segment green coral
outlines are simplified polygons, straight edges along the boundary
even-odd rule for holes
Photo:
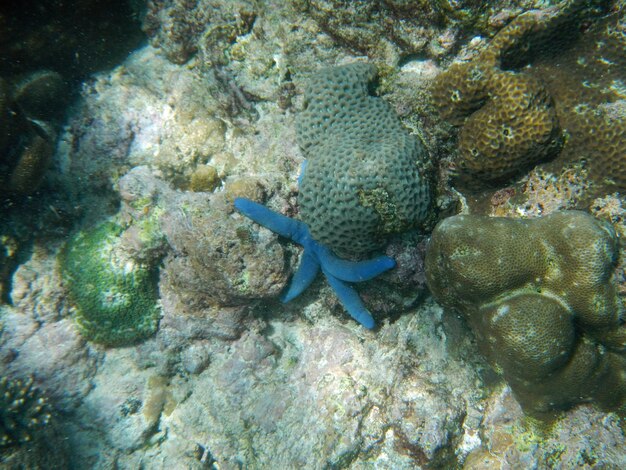
[[[141,263],[128,256],[120,246],[120,236],[123,231],[123,227],[111,222],[106,222],[93,229],[80,232],[69,241],[60,258],[61,271],[71,299],[76,308],[76,324],[83,335],[90,340],[107,345],[114,346],[126,345],[150,336],[157,330],[160,312],[157,302],[156,271],[151,265]]]
[[[519,220],[470,215],[450,217],[439,224],[433,233],[426,255],[426,271],[427,283],[438,302],[461,312],[468,319],[483,351],[495,369],[501,372],[527,411],[542,412],[565,408],[584,401],[595,401],[605,408],[626,410],[626,326],[623,321],[625,310],[618,291],[615,272],[618,250],[617,236],[611,226],[583,212],[563,211],[539,219]]]

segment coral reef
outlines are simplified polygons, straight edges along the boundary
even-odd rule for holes
[[[542,422],[528,418],[514,398],[509,387],[505,387],[492,395],[484,405],[482,430],[483,442],[468,455],[462,467],[466,470],[480,470],[498,468],[505,462],[513,468],[591,468],[611,462],[611,466],[620,468],[626,465],[626,456],[623,445],[624,436],[620,417],[614,414],[599,413],[588,405],[582,405],[561,416],[557,421],[548,425]]]
[[[76,323],[81,333],[89,340],[109,346],[117,346],[130,344],[153,335],[157,329],[161,311],[157,304],[158,293],[156,286],[157,274],[153,266],[140,263],[125,253],[120,242],[124,228],[112,222],[104,222],[98,226],[78,233],[70,239],[60,257],[60,267],[70,297],[76,308]]]
[[[202,445],[199,455],[211,456],[222,467],[241,464],[245,467],[277,466],[281,467],[331,465],[337,468],[372,467],[414,468],[417,464],[447,467],[453,465],[456,457],[447,451],[448,446],[462,435],[461,422],[469,423],[475,394],[459,395],[460,388],[443,385],[451,377],[462,388],[476,375],[471,369],[458,369],[456,362],[445,353],[446,346],[436,332],[442,310],[430,303],[425,325],[417,326],[416,317],[406,316],[381,335],[373,335],[355,325],[339,326],[322,318],[302,331],[297,322],[272,321],[271,326],[275,331],[269,336],[249,330],[227,348],[214,349],[210,366],[199,377],[193,388],[193,399],[181,402],[172,413],[161,421],[173,445],[187,447],[195,443]],[[303,420],[308,430],[306,439],[291,432],[301,427]],[[408,355],[402,352],[408,344],[413,350]],[[427,364],[418,357],[427,357],[435,363]],[[296,312],[302,309],[291,303]]]
[[[97,76],[95,80],[85,85],[84,97],[70,120],[67,130],[60,138],[64,144],[59,151],[68,164],[67,191],[80,193],[76,197],[86,200],[93,195],[94,201],[89,204],[101,204],[106,197],[114,199],[111,188],[130,166],[149,165],[160,171],[162,177],[177,187],[188,189],[194,172],[208,164],[213,165],[221,178],[227,173],[226,165],[217,163],[213,159],[223,150],[226,125],[219,117],[218,107],[213,96],[212,81],[196,71],[175,67],[149,47],[136,52],[112,74]],[[123,109],[119,110],[119,103],[124,103]]]
[[[554,409],[562,409],[583,401],[593,400],[607,408],[626,408],[626,384],[624,377],[626,342],[625,308],[618,293],[614,270],[617,260],[617,238],[611,226],[582,212],[562,211],[539,219],[519,220],[467,215],[447,218],[436,227],[427,250],[426,261],[427,282],[435,298],[444,305],[458,310],[464,314],[475,332],[488,359],[503,375],[524,407],[531,412],[547,412]]]
[[[368,85],[375,78],[376,70],[373,65],[356,63],[344,66],[324,69],[313,74],[304,97],[304,108],[297,118],[298,141],[307,159],[306,170],[301,178],[299,201],[301,218],[308,226],[314,239],[328,247],[338,255],[346,257],[363,255],[383,246],[391,235],[405,231],[424,221],[430,204],[429,186],[426,175],[428,153],[418,140],[404,129],[388,104],[382,100],[368,94]]]
[[[456,161],[458,174],[466,174],[476,179],[490,181],[499,180],[512,176],[521,170],[555,155],[561,147],[561,134],[552,100],[539,82],[531,76],[512,72],[494,72],[490,77],[486,86],[488,98],[484,104],[466,119],[459,135],[459,149],[460,157]],[[442,83],[446,83],[443,76]]]
[[[159,0],[149,0],[143,23],[143,29],[150,39],[151,44],[162,49],[168,59],[176,64],[184,64],[200,47],[205,61],[215,65],[227,62],[230,48],[238,36],[249,32],[257,15],[254,2],[246,0],[223,2],[217,0],[170,2]]]
[[[532,14],[525,14],[499,32],[485,51],[472,61],[453,65],[440,76],[433,89],[433,99],[444,117],[455,123],[462,125],[459,135],[459,154],[455,162],[459,174],[480,181],[496,181],[508,178],[533,165],[556,155],[562,146],[561,131],[552,99],[540,81],[526,73],[506,71],[499,69],[504,47],[533,26]]]
[[[490,201],[491,209],[489,215],[500,217],[538,217],[542,215],[547,215],[558,210],[574,210],[581,206],[587,198],[586,194],[591,184],[588,175],[588,170],[580,163],[564,166],[559,173],[555,174],[540,167],[535,168],[527,175],[521,179],[521,188],[507,187],[497,191],[493,194]]]
[[[320,28],[340,44],[369,56],[383,59],[426,54],[437,56],[443,55],[451,49],[457,36],[461,34],[464,28],[485,33],[491,32],[497,24],[491,24],[490,18],[500,11],[533,2],[516,1],[504,2],[473,2],[469,1],[453,2],[445,0],[431,2],[419,1],[394,0],[347,2],[335,0],[292,0],[300,9],[315,20]]]
[[[0,65],[0,172],[0,192],[21,195],[31,194],[38,188],[49,165],[56,144],[58,124],[65,114],[70,95],[69,82],[101,67],[110,66],[141,41],[141,33],[131,14],[131,8],[126,0],[116,1],[117,21],[111,21],[111,11],[90,0],[73,0],[62,4],[46,4],[25,14],[18,1],[6,1],[0,7],[0,22],[2,29],[0,36],[0,54],[4,59]]]
[[[1,154],[0,273],[4,304],[0,306],[0,375],[10,378],[33,376],[63,419],[43,451],[29,445],[5,447],[1,457],[42,454],[48,460],[4,460],[0,466],[11,468],[335,468],[547,468],[595,467],[626,468],[624,431],[617,415],[583,403],[561,415],[551,427],[533,428],[509,389],[481,356],[466,319],[425,295],[424,230],[410,230],[384,240],[384,255],[394,259],[398,267],[354,288],[377,322],[373,332],[346,318],[341,303],[323,278],[284,306],[277,301],[301,255],[297,247],[233,211],[235,198],[248,198],[287,218],[299,220],[297,171],[306,156],[312,164],[335,136],[320,135],[304,156],[298,144],[299,110],[320,100],[306,88],[322,68],[366,60],[378,64],[378,80],[343,81],[332,93],[347,95],[362,86],[364,101],[378,100],[382,119],[404,124],[440,166],[432,203],[441,217],[469,207],[471,213],[500,213],[517,217],[592,204],[592,211],[624,233],[624,197],[614,188],[611,196],[590,194],[598,171],[610,171],[600,181],[619,174],[619,158],[602,170],[594,168],[603,147],[619,157],[621,127],[624,50],[615,47],[622,31],[623,2],[518,0],[421,2],[394,0],[352,2],[288,0],[122,0],[136,6],[115,8],[123,19],[86,0],[40,5],[27,16],[44,28],[37,34],[25,21],[23,5],[11,0],[0,7],[0,51],[22,49],[22,57],[4,53],[0,70],[0,146],[15,151]],[[532,110],[556,118],[565,138],[561,154],[505,188],[459,192],[449,186],[447,163],[458,149],[449,124],[435,112],[428,85],[449,62],[472,60],[507,23],[514,26],[491,47],[503,52],[491,63],[501,79],[527,86],[532,99],[552,98],[553,107],[531,106]],[[159,265],[158,292],[162,316],[152,337],[122,348],[105,348],[84,339],[74,322],[76,310],[58,262],[68,254],[62,247],[77,228],[98,226],[104,220],[116,221],[115,254],[127,267]],[[588,381],[591,387],[604,376],[603,386],[583,396],[612,409],[610,398],[595,396],[623,387],[608,368],[621,356],[622,328],[587,327],[575,314],[568,324],[569,301],[544,285],[506,298],[507,305],[520,308],[540,296],[549,316],[573,334],[546,345],[547,359],[535,348],[525,349],[511,339],[526,337],[527,323],[513,315],[503,317],[496,338],[510,346],[500,358],[508,369],[517,369],[517,356],[532,364],[535,375],[556,367],[551,387],[576,388],[565,382],[560,348],[598,364]],[[5,139],[45,137],[52,123],[53,159],[38,190],[30,197],[3,191],[26,143]],[[83,79],[89,64],[104,64],[125,40],[123,28],[139,16],[151,38],[119,66]],[[59,48],[70,43],[65,25],[84,15],[76,31],[91,27],[70,66]],[[394,212],[383,193],[360,198],[384,215]],[[61,95],[58,74],[81,78],[82,88]],[[543,340],[556,327],[525,308]],[[609,281],[624,295],[626,283],[623,262]],[[539,8],[528,28],[513,32],[528,8]],[[46,65],[42,47],[48,41],[50,54],[70,72]],[[79,98],[70,109],[60,102],[74,91]],[[72,448],[64,462],[54,460],[65,444]],[[611,125],[599,131],[593,116]],[[480,97],[467,108],[487,106]],[[601,2],[606,18],[592,11]],[[105,16],[112,24],[92,27]],[[602,138],[592,148],[593,130]],[[65,111],[69,122],[56,122]],[[4,14],[10,4],[17,14]],[[88,44],[96,33],[98,46]]]

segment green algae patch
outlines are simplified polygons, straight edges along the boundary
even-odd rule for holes
[[[91,341],[109,346],[121,346],[130,344],[146,338],[155,333],[158,327],[160,311],[157,301],[156,271],[152,266],[140,263],[126,255],[120,246],[120,236],[124,230],[121,226],[111,222],[105,222],[92,229],[80,232],[69,240],[60,257],[61,273],[71,301],[76,309],[75,322],[81,334]]]

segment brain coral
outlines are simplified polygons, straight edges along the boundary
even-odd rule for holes
[[[626,407],[626,326],[624,322],[624,306],[618,294],[614,271],[617,260],[618,244],[613,227],[583,212],[563,211],[538,219],[522,220],[463,215],[447,218],[437,226],[427,249],[426,262],[427,283],[438,302],[462,312],[476,333],[481,347],[491,364],[504,375],[522,404],[529,411],[543,412],[564,408],[583,401],[593,400],[605,407]],[[610,396],[604,392],[607,382],[613,386]]]
[[[123,231],[122,227],[110,222],[106,222],[94,228],[79,233],[69,240],[60,258],[61,271],[71,299],[77,310],[76,322],[81,333],[90,340],[107,345],[116,346],[129,344],[156,333],[160,316],[160,309],[157,304],[156,273],[152,267],[138,262],[126,255],[120,247],[120,237]]]
[[[376,75],[375,67],[364,62],[324,69],[311,79],[304,97],[304,109],[296,121],[298,140],[309,162],[301,182],[299,201],[302,219],[309,227],[314,238],[342,256],[359,256],[380,247],[391,234],[401,232],[417,224],[425,218],[430,201],[429,186],[424,174],[427,152],[417,139],[406,131],[388,104],[381,99],[369,94],[367,88]]]

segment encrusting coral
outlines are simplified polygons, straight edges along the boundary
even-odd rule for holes
[[[562,146],[562,135],[553,101],[541,81],[523,72],[506,71],[501,69],[501,57],[509,45],[534,24],[532,15],[527,15],[500,31],[486,50],[472,61],[453,65],[440,76],[433,89],[433,99],[444,117],[453,123],[462,126],[459,135],[459,155],[455,162],[459,174],[480,181],[496,181],[508,178],[526,168],[556,155]]]
[[[468,320],[487,358],[503,375],[526,410],[539,413],[568,407],[580,402],[594,401],[606,408],[626,410],[626,325],[624,321],[625,308],[618,294],[615,272],[618,250],[617,236],[611,226],[583,212],[563,211],[542,218],[523,220],[464,215],[447,218],[435,228],[425,256],[427,283],[438,302],[461,312]]]

